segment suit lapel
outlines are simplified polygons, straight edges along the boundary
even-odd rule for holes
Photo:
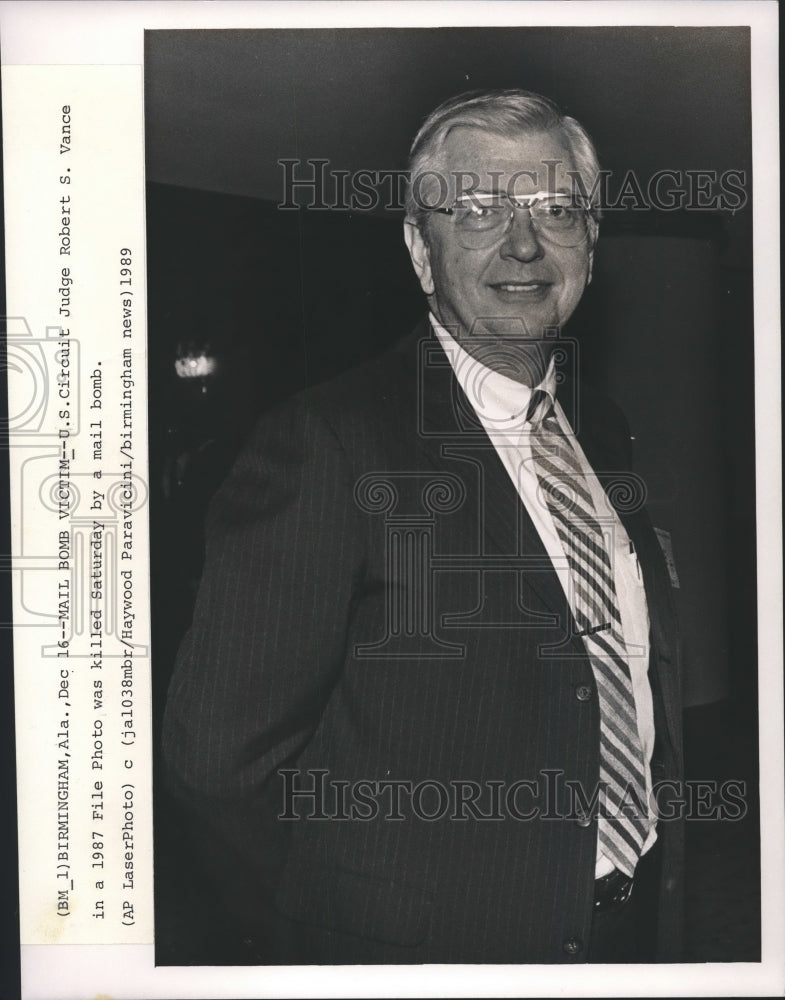
[[[480,495],[485,551],[531,558],[532,570],[526,572],[526,580],[546,607],[561,621],[566,607],[563,590],[539,536],[500,459],[456,379],[451,365],[426,319],[398,348],[409,371],[407,382],[417,386],[416,408],[419,445],[431,465],[439,471],[455,471],[455,457],[472,460],[479,468]],[[672,744],[679,747],[677,714],[680,697],[674,634],[667,624],[672,620],[669,585],[659,546],[645,509],[629,511],[616,510],[640,557],[651,625],[653,687],[660,691]],[[607,493],[612,481],[629,469],[629,443],[620,435],[618,423],[610,421],[605,410],[594,405],[591,391],[573,392],[569,379],[558,392],[564,406],[565,397],[577,405],[564,407],[571,424],[578,427],[578,440]],[[576,649],[585,653],[581,640],[573,639]],[[575,621],[570,620],[570,630],[576,631]]]
[[[530,567],[525,570],[527,583],[545,605],[559,620],[563,620],[566,604],[563,590],[539,535],[490,439],[478,419],[468,399],[458,383],[448,359],[426,321],[415,331],[416,339],[411,350],[411,341],[407,346],[407,364],[416,368],[416,383],[418,387],[418,425],[420,446],[435,469],[455,472],[457,458],[474,463],[478,468],[479,495],[477,508],[482,514],[483,553],[525,558]]]
[[[399,347],[409,371],[407,382],[417,386],[416,410],[419,446],[435,470],[455,472],[457,456],[475,462],[479,469],[480,496],[479,505],[483,522],[484,552],[531,558],[532,570],[526,572],[526,582],[558,620],[563,620],[566,606],[563,590],[538,534],[501,461],[455,377],[449,361],[426,320]],[[680,698],[675,634],[669,624],[672,620],[669,581],[656,537],[644,508],[628,511],[616,510],[638,553],[643,575],[651,626],[652,655],[650,673],[653,688],[660,693],[672,746],[680,748],[678,712]],[[572,392],[569,380],[558,391],[563,404],[565,396],[577,405],[564,407],[571,424],[578,427],[578,440],[607,493],[612,482],[628,472],[630,463],[629,444],[619,432],[618,420],[609,420],[608,411],[594,404],[591,391]],[[582,655],[585,651],[579,639],[572,641]],[[573,633],[577,629],[570,616],[569,627]]]

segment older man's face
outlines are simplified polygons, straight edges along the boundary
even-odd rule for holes
[[[577,246],[560,246],[535,231],[527,211],[516,211],[511,228],[484,249],[466,249],[457,237],[453,217],[437,213],[430,214],[426,237],[413,225],[407,225],[407,243],[422,286],[438,319],[461,340],[473,336],[495,338],[522,335],[538,339],[546,328],[565,324],[581,297],[591,274],[592,243],[589,238],[580,240]],[[562,137],[552,132],[529,132],[510,139],[472,128],[460,127],[448,134],[439,164],[451,188],[446,204],[456,195],[456,179],[462,171],[471,171],[480,177],[480,191],[505,190],[515,174],[514,193],[519,196],[552,189],[569,193],[574,189],[567,171],[575,169]]]

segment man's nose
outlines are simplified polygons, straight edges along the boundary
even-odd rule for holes
[[[507,231],[500,247],[500,252],[503,257],[527,261],[542,258],[543,250],[530,213],[527,209],[515,209]]]

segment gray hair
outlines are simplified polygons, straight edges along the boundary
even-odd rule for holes
[[[428,208],[422,204],[415,194],[419,178],[436,170],[440,152],[450,131],[457,127],[470,127],[507,137],[515,137],[523,131],[555,131],[561,134],[569,150],[584,193],[590,198],[590,212],[596,237],[596,224],[600,217],[600,186],[596,183],[600,170],[597,152],[589,135],[577,120],[564,114],[554,102],[538,94],[520,89],[464,92],[445,101],[427,117],[413,140],[409,156],[409,183],[407,187],[405,204],[407,218],[422,230],[429,216]]]

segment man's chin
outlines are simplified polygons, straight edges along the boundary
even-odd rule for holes
[[[471,334],[460,336],[459,342],[465,351],[483,365],[515,380],[531,386],[538,385],[545,373],[553,345],[553,337],[545,337],[543,327],[533,328],[523,323],[520,319],[494,318],[475,322]]]
[[[500,316],[478,317],[473,323],[468,335],[469,339],[501,340],[513,342],[524,340],[538,340],[543,339],[546,329],[551,330],[555,325],[544,323],[542,319],[519,316]]]

